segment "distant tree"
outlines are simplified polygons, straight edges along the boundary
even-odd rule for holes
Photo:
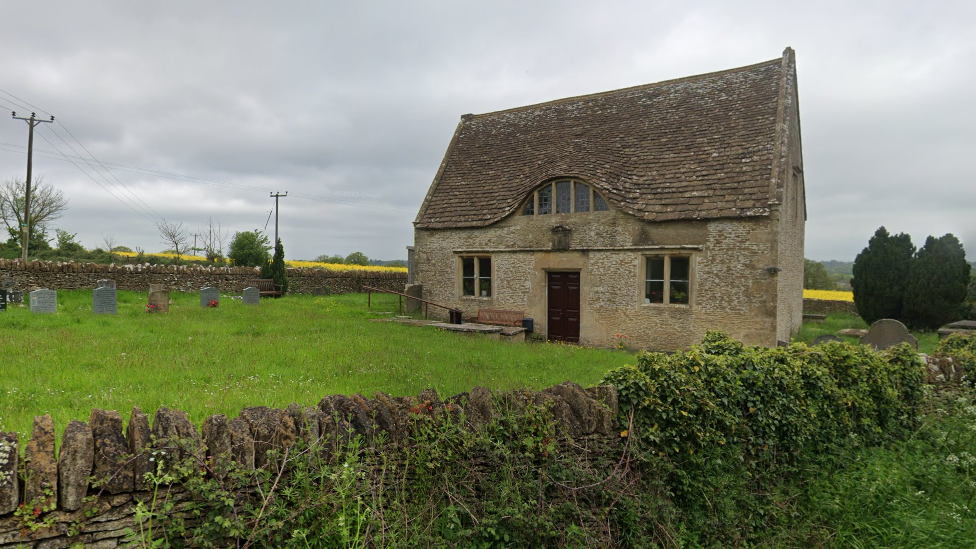
[[[967,297],[962,312],[962,316],[970,320],[976,320],[976,269],[972,269],[970,275],[970,279],[967,291]]]
[[[804,276],[804,289],[827,290],[834,290],[836,286],[829,274],[824,264],[813,260],[805,259]]]
[[[249,232],[236,232],[230,242],[228,254],[228,258],[233,261],[234,265],[241,266],[249,266],[256,267],[263,266],[271,257],[269,252],[271,245],[267,236],[255,229]]]
[[[31,194],[29,224],[30,228],[29,250],[40,250],[50,249],[46,235],[46,230],[50,222],[59,218],[67,208],[68,200],[63,193],[44,181],[43,177],[36,177],[31,186]],[[26,188],[25,180],[13,178],[0,182],[0,215],[10,235],[9,243],[19,247],[21,244]]]
[[[111,234],[103,234],[102,237],[105,244],[105,250],[110,251],[108,252],[114,251],[117,245],[117,240],[115,236]]]
[[[215,222],[211,217],[207,227],[200,230],[202,238],[203,250],[208,261],[215,261],[223,256],[223,247],[229,236],[228,232],[223,230],[219,222]]]
[[[334,255],[330,256],[326,254],[316,257],[314,261],[323,263],[336,264],[342,264],[346,261],[342,256],[338,255]]]
[[[135,251],[134,250],[126,246],[122,245],[116,245],[109,251],[116,252],[125,252],[132,253]]]
[[[868,246],[862,250],[855,259],[853,267],[853,277],[851,281],[855,304],[862,319],[869,324],[883,318],[901,319],[906,289],[906,285],[915,250],[909,235],[902,233],[894,236],[890,235],[884,227],[880,227],[869,241]]]
[[[181,223],[171,223],[163,219],[157,223],[157,228],[164,244],[171,246],[172,251],[176,256],[175,261],[177,265],[180,264],[180,259],[186,252],[189,247],[189,234],[187,228]]]
[[[965,252],[959,240],[953,234],[947,234],[939,238],[929,236],[925,244],[916,254],[909,273],[904,303],[903,317],[906,323],[920,329],[936,329],[959,318],[965,301],[970,280],[971,266],[965,259]]]
[[[356,251],[350,254],[346,257],[344,262],[347,264],[362,265],[369,265],[369,259],[364,253]]]
[[[59,229],[55,229],[56,235],[57,247],[58,251],[62,253],[71,254],[85,251],[85,248],[79,243],[75,239],[78,235]]]

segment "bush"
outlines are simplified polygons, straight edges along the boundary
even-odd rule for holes
[[[837,342],[815,347],[799,344],[773,349],[746,346],[719,333],[709,332],[700,346],[672,355],[641,353],[636,365],[610,371],[602,381],[617,386],[622,423],[632,422],[631,436],[648,452],[663,458],[664,470],[677,507],[688,513],[688,526],[709,537],[729,539],[758,535],[765,526],[766,514],[774,507],[772,486],[785,484],[822,456],[904,437],[918,425],[922,396],[922,366],[916,352],[905,344],[880,353],[866,347]]]
[[[869,324],[883,318],[901,319],[906,290],[906,286],[915,250],[909,235],[902,233],[891,237],[884,227],[880,227],[864,249],[855,258],[851,283],[854,299],[859,315]]]
[[[939,358],[951,358],[952,365],[956,370],[958,378],[972,387],[976,387],[976,335],[952,334],[939,342],[935,355]]]

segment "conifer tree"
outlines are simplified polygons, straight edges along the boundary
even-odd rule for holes
[[[283,246],[280,237],[276,242],[274,255],[270,261],[266,261],[261,268],[260,274],[261,278],[269,278],[273,280],[275,285],[278,286],[283,296],[287,291],[288,284]]]
[[[903,316],[906,323],[916,328],[925,329],[936,329],[959,318],[966,298],[971,266],[965,259],[965,252],[959,240],[953,234],[947,234],[939,238],[929,236],[924,246],[918,250],[910,270],[904,302]]]
[[[915,249],[908,234],[902,233],[892,236],[882,225],[869,241],[868,245],[855,259],[851,284],[857,309],[863,320],[869,324],[883,318],[901,319],[906,287]]]

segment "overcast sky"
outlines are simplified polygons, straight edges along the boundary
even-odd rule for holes
[[[272,191],[289,192],[280,202],[280,235],[291,260],[361,251],[377,259],[405,258],[413,221],[461,115],[486,112],[742,66],[780,57],[788,45],[796,50],[808,210],[806,257],[852,260],[879,226],[910,234],[918,247],[928,235],[956,234],[976,259],[976,2],[786,2],[592,2],[392,2],[87,2],[33,0],[0,4],[0,110],[57,116],[55,124],[40,124],[35,135],[34,171],[67,195],[69,210],[51,226],[73,232],[88,249],[103,245],[103,235],[113,235],[119,244],[155,252],[165,248],[154,225],[161,218],[196,231],[213,218],[229,231],[274,230]],[[27,123],[0,117],[0,179],[25,176]]]

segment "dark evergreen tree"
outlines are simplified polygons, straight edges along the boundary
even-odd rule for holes
[[[909,271],[912,265],[915,248],[909,235],[902,233],[892,236],[884,227],[880,227],[869,241],[868,246],[855,258],[851,283],[856,307],[863,320],[869,324],[883,318],[901,319]]]
[[[274,255],[270,262],[266,264],[267,272],[262,268],[261,278],[269,278],[273,279],[276,286],[279,286],[283,296],[287,292],[288,284],[283,246],[280,237],[276,242]]]
[[[959,318],[965,301],[970,277],[971,265],[966,261],[963,246],[953,234],[947,234],[939,238],[929,236],[924,246],[918,250],[910,270],[904,302],[903,316],[906,324],[921,329],[936,329]]]

